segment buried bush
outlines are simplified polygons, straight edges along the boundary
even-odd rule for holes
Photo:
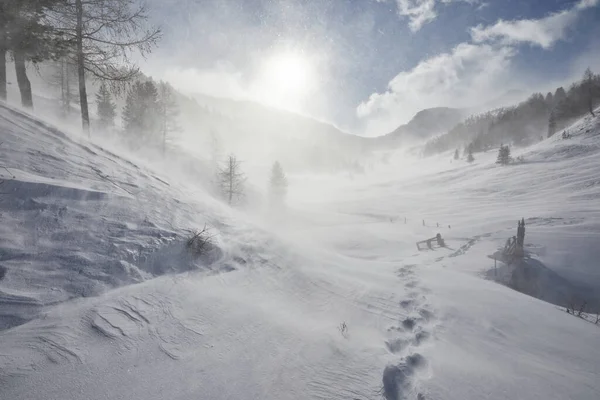
[[[199,257],[205,254],[213,248],[213,244],[212,239],[215,236],[210,233],[210,229],[205,224],[202,230],[193,231],[189,237],[186,242],[186,248],[189,253],[195,257]]]

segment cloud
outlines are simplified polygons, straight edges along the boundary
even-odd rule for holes
[[[397,5],[398,14],[403,17],[408,17],[409,21],[409,27],[412,32],[417,32],[426,24],[431,22],[437,18],[436,4],[440,2],[446,4],[454,2],[466,2],[470,4],[475,4],[480,2],[480,0],[395,0]],[[383,2],[386,0],[376,0],[379,2]]]
[[[415,32],[421,29],[422,26],[434,20],[437,16],[435,9],[436,0],[397,0],[398,11],[399,15],[409,17],[409,26],[411,31]]]
[[[565,38],[569,30],[577,20],[580,12],[589,8],[596,6],[600,0],[580,0],[576,5],[569,9],[554,13],[540,19],[517,20],[509,21],[500,20],[493,25],[485,27],[481,25],[470,29],[472,40],[476,43],[498,41],[504,44],[510,44],[527,43],[533,45],[539,46],[545,49],[552,47],[554,43]]]
[[[461,43],[449,52],[422,61],[411,70],[401,72],[389,82],[387,90],[383,93],[375,93],[357,107],[357,113],[359,117],[367,120],[367,134],[383,134],[391,131],[423,108],[446,105],[457,107],[471,106],[474,99],[481,98],[484,102],[505,91],[504,80],[508,77],[511,57],[516,53],[514,49],[507,46]]]
[[[510,73],[512,60],[517,53],[517,46],[525,44],[536,45],[548,50],[558,40],[563,40],[581,12],[599,4],[600,0],[580,0],[572,8],[555,13],[539,19],[505,21],[501,20],[490,26],[478,26],[470,30],[472,42],[461,43],[450,51],[422,61],[410,70],[400,72],[389,82],[386,92],[371,94],[367,100],[358,105],[356,112],[366,125],[365,130],[368,135],[388,133],[409,119],[417,112],[425,108],[440,106],[463,107],[473,106],[490,100],[502,94],[512,87],[507,87],[507,82],[522,89],[529,89],[526,83],[516,82],[514,76]],[[440,0],[446,3],[453,0]]]

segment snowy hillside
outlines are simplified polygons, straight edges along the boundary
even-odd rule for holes
[[[141,161],[64,133],[18,111],[0,106],[0,164],[3,168],[0,201],[0,397],[15,400],[56,399],[380,399],[600,399],[600,327],[570,315],[556,305],[519,292],[493,281],[512,274],[487,257],[515,233],[517,220],[524,216],[527,226],[526,246],[531,253],[527,268],[534,276],[523,291],[559,304],[575,293],[594,305],[600,288],[599,250],[600,232],[600,119],[584,118],[570,129],[573,139],[550,138],[524,151],[522,163],[504,167],[494,164],[496,153],[481,154],[473,164],[451,160],[451,155],[437,159],[410,159],[399,155],[389,164],[351,180],[344,176],[290,176],[289,213],[267,219],[230,209],[209,195],[196,180],[171,163]],[[215,247],[200,260],[189,256],[184,245],[189,232],[206,224],[214,227]],[[418,252],[414,243],[441,232],[449,248]]]

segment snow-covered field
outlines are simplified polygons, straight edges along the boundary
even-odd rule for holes
[[[549,139],[522,151],[523,163],[505,167],[494,165],[496,153],[481,154],[472,165],[446,157],[420,160],[399,156],[362,176],[290,176],[289,212],[274,216],[266,212],[250,214],[224,207],[189,176],[167,163],[138,160],[61,132],[20,112],[0,106],[0,164],[4,181],[0,189],[0,399],[381,399],[600,399],[600,327],[570,315],[556,305],[574,300],[600,305],[600,118],[584,118],[571,128],[572,140]],[[526,244],[532,255],[525,266],[528,296],[498,283],[509,278],[511,271],[487,258],[512,235],[521,216],[527,223]],[[216,247],[202,259],[193,259],[183,250],[187,235],[207,223],[214,228]],[[441,232],[449,248],[418,252],[414,243]]]

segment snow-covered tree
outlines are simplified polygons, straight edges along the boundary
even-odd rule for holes
[[[269,182],[269,192],[270,198],[272,203],[277,204],[282,204],[284,201],[287,194],[288,182],[287,178],[280,163],[277,160],[273,165],[271,169],[271,174]]]
[[[238,200],[244,196],[244,188],[246,180],[246,175],[242,172],[240,163],[234,154],[230,154],[223,166],[218,170],[217,177],[218,183],[222,194],[227,201],[229,205],[232,205],[235,200]]]
[[[504,146],[505,145],[501,145],[499,149],[498,156],[496,163],[503,165],[508,165],[511,161],[510,149],[508,145]]]
[[[460,158],[458,149],[456,149],[454,155],[454,160],[458,160]]]
[[[110,92],[106,84],[102,83],[97,94],[96,93],[97,112],[100,123],[103,128],[108,129],[112,128],[114,126],[114,122],[116,115],[116,106],[112,99]]]

